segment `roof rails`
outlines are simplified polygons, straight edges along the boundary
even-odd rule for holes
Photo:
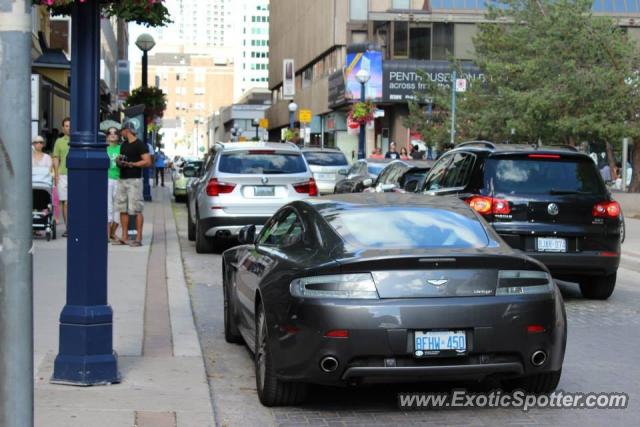
[[[479,141],[469,141],[458,144],[453,148],[456,148],[466,146],[479,145],[488,148],[494,149],[497,147],[496,146],[493,142],[481,140],[477,140]]]

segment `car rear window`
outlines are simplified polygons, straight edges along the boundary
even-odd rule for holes
[[[346,242],[357,247],[372,248],[412,249],[445,247],[450,248],[465,248],[486,247],[489,243],[489,239],[480,221],[449,210],[421,207],[389,207],[381,209],[377,208],[362,208],[328,213],[325,219]],[[370,230],[377,230],[373,234]]]
[[[275,152],[271,153],[260,152],[242,151],[223,154],[220,159],[218,169],[222,173],[245,174],[292,174],[303,173],[307,171],[307,167],[301,155],[296,153],[279,153]]]
[[[304,155],[307,161],[310,165],[319,166],[347,166],[348,162],[346,158],[343,153],[339,152],[305,152]]]
[[[510,194],[556,194],[571,193],[600,195],[605,193],[604,185],[594,164],[590,159],[570,159],[516,158],[496,158],[487,160],[485,172],[485,184],[488,189],[493,189],[493,193]]]
[[[367,167],[368,171],[368,173],[373,175],[377,177],[385,167],[388,163],[369,163]]]

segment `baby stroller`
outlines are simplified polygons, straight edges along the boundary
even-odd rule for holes
[[[53,190],[51,183],[39,181],[33,181],[32,186],[33,207],[32,210],[32,229],[35,231],[45,231],[47,242],[52,239],[56,239],[56,222],[54,216],[54,212],[52,192]]]

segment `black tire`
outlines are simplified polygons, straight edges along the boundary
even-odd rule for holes
[[[617,276],[617,272],[609,275],[585,278],[580,281],[580,289],[582,294],[585,298],[599,300],[607,300],[612,294],[615,287]]]
[[[206,230],[202,226],[200,219],[196,219],[196,234],[195,238],[196,244],[196,252],[201,254],[214,252],[215,246],[214,239],[210,238],[205,235]]]
[[[228,343],[237,344],[242,344],[244,341],[237,327],[236,320],[233,315],[233,303],[230,298],[228,286],[227,274],[223,268],[223,284],[224,306],[224,331],[225,339]]]
[[[626,236],[626,226],[624,216],[622,212],[621,211],[620,218],[620,242],[621,244],[624,243]]]
[[[512,390],[521,389],[528,393],[541,394],[545,394],[553,392],[557,388],[561,375],[561,370],[559,371],[542,373],[510,380],[507,389]]]
[[[267,336],[268,332],[263,308],[260,305],[256,311],[255,354],[255,365],[256,385],[259,398],[262,404],[267,407],[276,406],[284,406],[300,404],[305,400],[308,390],[308,384],[302,383],[280,381],[276,376],[272,363]]]
[[[51,231],[47,231],[46,234],[46,240],[49,241],[51,240],[52,235]]]
[[[191,216],[188,208],[187,222],[188,222],[187,226],[188,236],[188,240],[191,241],[195,241],[196,239],[196,226],[192,220],[191,221]]]

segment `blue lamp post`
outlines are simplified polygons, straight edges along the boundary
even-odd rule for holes
[[[292,131],[294,129],[295,119],[295,113],[298,109],[298,105],[293,101],[292,101],[288,104],[289,116],[289,127]]]
[[[146,33],[140,35],[136,40],[135,45],[143,52],[142,61],[142,70],[141,87],[148,87],[148,52],[155,46],[155,42],[152,36]],[[149,183],[150,173],[150,168],[143,168],[143,197],[145,201],[152,201],[151,191]],[[147,118],[146,115],[144,116],[143,135],[143,141],[146,146],[148,135],[146,122]]]
[[[66,303],[60,315],[59,342],[59,352],[55,360],[52,382],[76,385],[98,385],[118,382],[117,356],[113,350],[112,335],[112,310],[107,301],[107,236],[104,231],[107,208],[107,171],[109,164],[104,137],[98,139],[98,127],[100,52],[100,6],[98,0],[74,2],[72,16],[71,116],[72,129],[69,154],[67,160],[69,172],[69,234],[67,242],[67,284]]]
[[[364,103],[366,96],[366,84],[370,78],[370,73],[368,70],[361,68],[356,74],[356,79],[361,83],[361,88],[360,101]],[[358,159],[364,159],[366,156],[366,133],[365,124],[361,124],[360,127],[359,134],[358,155]]]

